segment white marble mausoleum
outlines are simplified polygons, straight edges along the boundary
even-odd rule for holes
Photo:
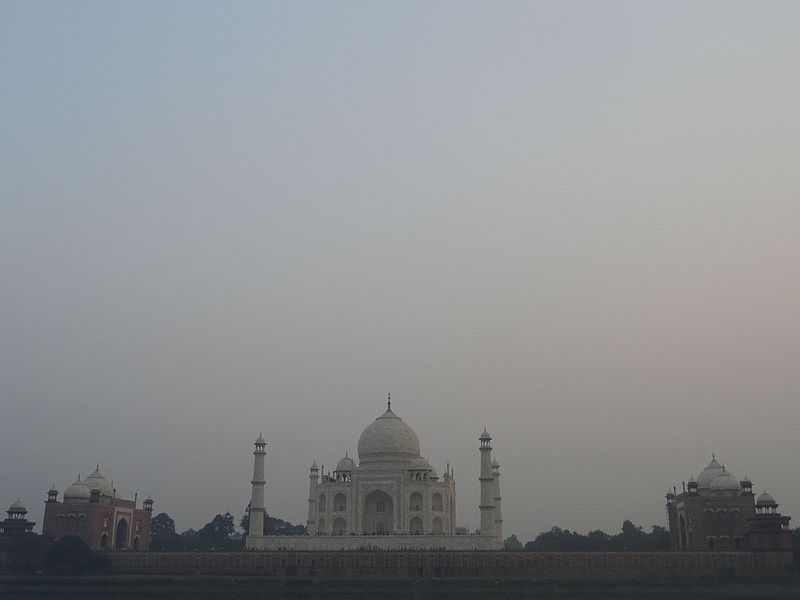
[[[481,502],[481,534],[456,535],[455,484],[454,475],[448,464],[442,477],[421,453],[419,440],[414,430],[392,411],[390,400],[386,411],[365,428],[358,441],[358,463],[346,454],[338,463],[334,471],[325,473],[315,463],[310,466],[307,531],[305,536],[264,536],[254,532],[263,532],[266,441],[260,435],[256,442],[250,513],[250,532],[245,539],[247,549],[350,550],[365,548],[378,549],[451,549],[456,550],[499,549],[503,545],[499,465],[492,458],[491,436],[484,430],[479,439]]]

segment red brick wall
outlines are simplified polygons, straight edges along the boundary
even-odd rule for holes
[[[161,553],[115,553],[111,555],[113,568],[118,571],[139,572],[201,572],[212,573],[227,572],[276,575],[325,576],[538,576],[546,577],[665,576],[715,575],[722,569],[732,569],[741,573],[759,574],[785,570],[793,565],[791,552],[724,552],[590,553],[494,552],[467,551],[415,552],[400,551],[365,552],[263,551],[259,552]]]

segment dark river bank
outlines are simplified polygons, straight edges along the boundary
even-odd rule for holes
[[[388,599],[475,600],[528,599],[599,600],[620,598],[662,600],[679,598],[683,600],[708,599],[800,599],[800,577],[778,578],[763,580],[625,580],[579,579],[557,580],[529,579],[353,579],[346,578],[324,579],[217,576],[124,576],[85,577],[15,576],[0,576],[0,599],[5,600],[36,600],[106,599],[135,600],[158,599],[182,600],[319,599],[384,600]]]

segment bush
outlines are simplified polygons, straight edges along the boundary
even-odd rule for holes
[[[42,563],[43,570],[49,574],[68,575],[99,573],[110,565],[110,561],[105,554],[92,551],[80,537],[67,536],[56,541],[48,550]]]

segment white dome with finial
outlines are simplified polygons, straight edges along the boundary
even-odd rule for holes
[[[85,483],[91,493],[92,490],[99,490],[102,495],[111,497],[115,494],[111,483],[99,470],[99,463],[94,471],[90,476],[86,478]]]
[[[757,506],[777,506],[775,499],[769,494],[765,491],[760,495],[759,495],[756,502]]]
[[[422,456],[415,457],[417,458],[412,459],[409,465],[409,470],[418,471],[429,471],[433,469],[429,462],[426,458]]]
[[[89,500],[90,496],[90,491],[85,482],[81,480],[80,476],[78,476],[77,480],[64,491],[63,498],[65,503],[74,502],[80,502]]]
[[[420,445],[419,440],[414,430],[392,411],[390,401],[387,410],[363,431],[358,442],[358,455],[360,464],[371,464],[407,462],[420,455]]]
[[[736,478],[723,467],[722,473],[712,481],[710,488],[713,493],[722,493],[739,492],[740,488],[740,484],[737,482]]]
[[[336,471],[343,472],[353,471],[355,468],[355,461],[347,454],[337,463]]]
[[[25,506],[18,497],[18,499],[15,502],[11,504],[7,512],[10,514],[12,513],[21,514],[26,514],[27,510]]]
[[[698,488],[701,490],[707,490],[711,489],[711,485],[716,478],[723,474],[724,469],[722,465],[717,462],[714,455],[712,453],[712,460],[701,473],[697,480]]]

